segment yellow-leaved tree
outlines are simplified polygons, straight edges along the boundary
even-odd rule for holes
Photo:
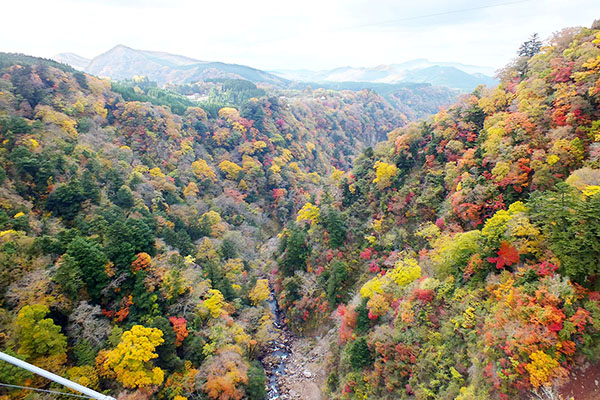
[[[217,318],[224,314],[228,314],[227,313],[224,308],[226,304],[224,297],[220,291],[216,289],[209,289],[207,298],[201,303],[208,311],[213,318]]]
[[[373,315],[382,316],[386,314],[390,309],[389,303],[383,294],[376,293],[371,296],[367,303],[368,311]]]
[[[260,303],[268,298],[270,294],[270,292],[267,279],[259,279],[253,289],[249,292],[249,297],[253,304],[256,305]]]
[[[332,172],[330,176],[330,178],[332,181],[337,183],[341,181],[345,174],[346,173],[342,170],[335,168],[337,167],[332,166]]]
[[[209,166],[205,160],[201,159],[194,161],[191,165],[193,173],[200,179],[206,179],[214,182],[217,179],[214,170]]]
[[[183,193],[184,197],[194,197],[199,193],[199,189],[196,183],[194,182],[189,182],[189,184],[184,188]]]
[[[163,333],[160,329],[154,328],[149,328],[139,325],[134,325],[132,329],[123,333],[121,340],[117,347],[107,353],[103,365],[106,370],[114,372],[116,379],[127,388],[138,388],[159,385],[164,381],[164,373],[162,369],[154,366],[151,360],[159,357],[155,352],[156,347],[160,345],[164,342]]]
[[[228,160],[223,160],[219,165],[219,169],[226,174],[227,179],[236,180],[242,170],[240,166],[235,163]]]
[[[221,216],[216,211],[210,210],[202,215],[199,219],[199,223],[204,226],[210,229],[210,233],[212,237],[218,237],[226,231],[226,227],[222,221]]]
[[[320,209],[316,206],[309,202],[304,204],[304,205],[299,211],[297,217],[297,222],[308,222],[312,225],[313,223],[317,221],[320,215]]]
[[[87,365],[86,366],[74,367],[68,369],[66,373],[68,378],[73,381],[89,388],[96,390],[100,389],[100,384],[98,375],[96,370],[93,366]]]
[[[361,287],[360,292],[362,297],[372,299],[374,296],[396,291],[421,277],[421,269],[416,260],[410,257],[407,257],[402,260],[396,262],[395,267],[383,276],[377,276],[368,281]],[[376,303],[383,303],[381,298],[378,298]],[[386,307],[381,305],[378,307]]]
[[[159,167],[155,167],[151,169],[150,168],[149,172],[152,177],[159,178],[164,178],[165,176],[165,175],[161,170]]]
[[[376,183],[379,189],[384,189],[391,186],[391,181],[393,177],[397,174],[397,169],[396,165],[392,164],[384,163],[386,162],[377,161],[374,166],[376,170],[376,177],[373,181],[373,183]]]
[[[530,382],[535,388],[539,388],[540,386],[549,385],[555,380],[560,380],[565,378],[569,373],[561,366],[559,362],[541,350],[538,350],[530,355],[531,361],[525,365],[525,369],[530,373]]]
[[[218,115],[220,118],[224,118],[230,122],[238,120],[240,118],[240,114],[238,110],[234,108],[230,107],[224,107],[219,110]]]

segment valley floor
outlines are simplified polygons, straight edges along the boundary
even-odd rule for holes
[[[285,373],[279,380],[280,390],[282,394],[282,399],[320,400],[324,399],[322,390],[326,377],[324,374],[326,357],[329,345],[329,339],[334,334],[332,330],[324,337],[319,336],[312,338],[307,338],[297,339],[292,343],[291,355],[285,366]]]

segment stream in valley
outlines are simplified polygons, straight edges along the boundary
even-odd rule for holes
[[[281,382],[281,378],[287,373],[286,364],[291,355],[291,346],[293,338],[285,323],[285,318],[283,313],[280,309],[275,295],[272,290],[268,303],[274,318],[273,326],[275,331],[275,338],[271,341],[269,350],[264,355],[261,360],[265,370],[266,378],[267,399],[271,400],[288,398],[287,393],[282,393]]]

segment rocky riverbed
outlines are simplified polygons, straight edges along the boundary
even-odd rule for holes
[[[287,373],[286,364],[291,355],[291,346],[293,341],[293,337],[285,325],[285,319],[273,292],[272,291],[268,303],[274,318],[273,326],[275,333],[275,337],[271,342],[268,351],[263,355],[262,362],[267,379],[267,399],[271,400],[276,399],[284,399],[289,398],[286,393],[282,389],[281,380]]]
[[[327,348],[326,341],[320,339],[314,339],[297,339],[292,342],[291,351],[291,356],[287,359],[285,367],[285,373],[279,380],[280,388],[281,392],[287,396],[282,398],[302,400],[323,400],[322,389],[325,379],[324,372],[324,360]]]
[[[321,389],[325,378],[323,374],[325,354],[327,350],[328,338],[332,332],[327,333],[327,338],[318,336],[310,339],[294,337],[285,325],[285,319],[277,303],[274,294],[270,295],[269,304],[275,317],[274,326],[276,333],[276,337],[271,343],[270,348],[261,359],[267,378],[267,400],[319,400],[323,398]]]

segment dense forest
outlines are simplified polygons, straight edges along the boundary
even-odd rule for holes
[[[248,81],[224,80],[197,85],[162,88],[144,78],[110,83],[54,62],[18,55],[2,54],[0,58],[0,192],[0,349],[97,390],[163,399],[202,398],[265,398],[265,377],[258,359],[272,337],[272,315],[266,301],[270,294],[267,278],[272,268],[273,238],[302,205],[309,201],[333,172],[349,168],[357,151],[383,139],[393,127],[405,124],[407,118],[372,91],[303,90],[290,97],[260,89]],[[7,384],[46,387],[47,382],[1,364],[0,381]],[[207,96],[200,106],[185,96],[196,92]],[[26,391],[12,390],[8,398],[25,398]]]
[[[348,172],[339,172],[338,185],[329,188],[314,202],[306,203],[283,232],[279,256],[279,289],[290,323],[296,330],[310,332],[329,316],[337,321],[338,335],[332,342],[326,386],[327,398],[352,399],[504,399],[527,398],[531,393],[558,399],[557,387],[568,381],[573,371],[600,356],[600,142],[600,23],[592,29],[567,29],[551,38],[545,47],[534,41],[523,45],[520,57],[500,72],[501,83],[496,89],[481,88],[431,118],[390,132],[386,141],[363,151]]]
[[[59,63],[20,55],[0,53],[0,350],[119,399],[265,399],[265,374],[260,359],[276,333],[268,300],[273,289],[286,313],[288,326],[298,335],[310,335],[326,326],[337,329],[330,346],[324,394],[330,399],[515,399],[544,391],[551,394],[582,364],[597,361],[600,350],[600,26],[564,30],[540,47],[536,41],[526,44],[515,61],[500,72],[501,84],[495,88],[482,87],[424,121],[408,122],[427,113],[448,99],[447,92],[406,87],[393,93],[378,94],[376,90],[336,90],[329,88],[277,90],[241,80],[219,79],[193,84],[160,86],[142,77],[116,83],[79,72]],[[50,389],[55,387],[42,379],[1,362],[0,383]],[[31,393],[15,387],[0,393],[0,399],[34,399]]]

